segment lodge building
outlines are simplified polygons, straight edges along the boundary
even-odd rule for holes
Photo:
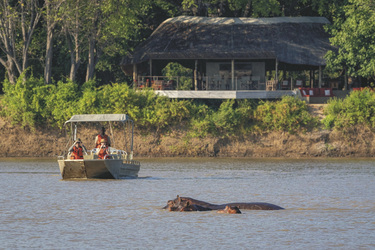
[[[161,94],[174,98],[278,98],[283,95],[293,95],[295,87],[339,87],[323,80],[322,71],[326,64],[324,57],[327,52],[334,49],[329,42],[329,35],[323,27],[330,23],[325,17],[285,17],[263,18],[223,18],[179,16],[167,19],[145,41],[135,48],[133,52],[123,59],[121,66],[125,73],[133,76],[134,81],[138,87],[151,86]],[[169,62],[177,62],[184,66],[193,70],[193,88],[186,91],[178,91],[178,77],[162,77],[162,70]],[[307,79],[294,79],[290,77],[279,80],[281,71],[285,77],[285,72],[308,71],[311,76]]]

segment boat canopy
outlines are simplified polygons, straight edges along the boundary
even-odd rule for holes
[[[73,115],[69,120],[65,122],[65,124],[69,123],[86,122],[102,122],[115,121],[120,122],[131,121],[129,117],[125,114],[81,114],[79,115]]]

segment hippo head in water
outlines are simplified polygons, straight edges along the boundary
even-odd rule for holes
[[[224,208],[226,209],[219,210],[216,212],[221,213],[236,214],[241,214],[241,213],[240,209],[236,206],[230,206],[228,205]]]
[[[179,211],[188,205],[188,203],[187,201],[183,201],[177,194],[177,198],[173,200],[169,200],[166,207],[164,207],[164,209],[168,209],[170,211]]]
[[[192,203],[190,199],[188,199],[177,196],[177,198],[173,200],[169,200],[166,207],[163,208],[170,210],[169,211],[189,212],[190,211],[208,211],[213,209],[206,208],[206,207],[195,204]]]

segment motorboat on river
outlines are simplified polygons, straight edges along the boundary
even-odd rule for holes
[[[64,125],[66,131],[68,130],[67,125],[70,125],[70,133],[69,133],[67,146],[72,145],[75,143],[78,137],[77,124],[84,123],[95,123],[97,124],[108,123],[111,130],[111,145],[107,159],[99,159],[98,155],[99,149],[95,148],[86,152],[83,156],[83,159],[71,159],[70,152],[66,152],[61,156],[58,157],[58,162],[61,174],[63,179],[81,178],[84,179],[96,178],[103,179],[113,179],[136,178],[140,169],[140,162],[133,160],[133,148],[134,122],[126,114],[83,114],[81,115],[73,115]],[[124,131],[124,149],[119,149],[115,148],[116,137],[113,135],[112,124],[114,122],[119,129]]]

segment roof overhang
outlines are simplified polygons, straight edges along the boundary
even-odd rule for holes
[[[108,121],[115,122],[124,122],[131,119],[125,114],[81,114],[79,115],[73,115],[69,120],[65,122],[65,124],[69,123],[88,122],[110,122]]]

